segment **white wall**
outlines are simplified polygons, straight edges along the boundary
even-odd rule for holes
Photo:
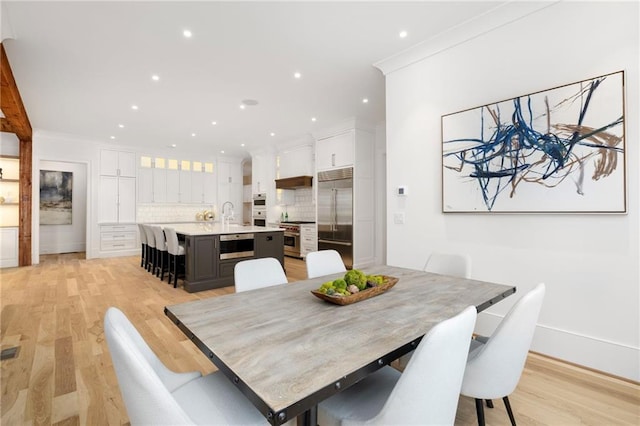
[[[638,2],[561,2],[499,27],[495,21],[493,31],[478,31],[476,35],[433,50],[420,61],[408,54],[406,66],[397,66],[401,58],[394,57],[394,70],[386,75],[388,180],[387,216],[388,264],[421,269],[431,251],[466,252],[473,258],[472,278],[517,286],[518,293],[480,316],[478,331],[488,333],[519,297],[540,282],[547,283],[547,294],[532,349],[556,357],[635,380],[640,380],[639,207],[639,67]],[[620,70],[626,71],[626,145],[628,214],[441,214],[441,146],[440,117],[445,114],[605,74]],[[408,185],[410,194],[402,199],[393,194],[398,185]],[[393,215],[403,211],[407,217],[404,225],[393,224]]]
[[[36,171],[45,170],[64,171],[73,173],[72,205],[72,223],[68,225],[40,225],[39,240],[40,238],[39,250],[39,254],[84,252],[86,245],[86,223],[87,201],[87,163],[82,163],[66,162],[40,161],[40,168]],[[33,215],[39,215],[39,209],[33,211]]]

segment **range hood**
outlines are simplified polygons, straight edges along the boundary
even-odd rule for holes
[[[275,180],[276,184],[276,189],[289,189],[308,188],[312,187],[312,182],[313,176],[296,176],[294,177],[284,178]]]

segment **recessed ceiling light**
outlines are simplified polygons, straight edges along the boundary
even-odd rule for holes
[[[111,140],[115,139],[115,136],[110,136],[110,139],[113,139]]]
[[[312,122],[316,122],[317,121],[316,117],[312,117],[311,120]]]
[[[223,150],[220,151],[222,155],[223,154],[226,152]]]
[[[276,133],[272,132],[271,131],[270,136],[274,137],[272,136],[275,136],[275,134]]]
[[[369,99],[368,101],[368,98],[363,98],[362,101],[362,103],[366,103],[364,104],[368,103]]]
[[[407,31],[403,31],[405,30],[401,31],[400,30],[399,37],[402,38],[406,38],[408,35]]]
[[[119,124],[118,126],[119,128],[123,128],[126,127],[122,124]]]
[[[242,142],[241,147],[244,147],[246,145],[243,143]]]
[[[192,32],[190,30],[186,29],[183,32],[184,37],[189,38],[193,37],[192,36]]]
[[[196,136],[196,133],[191,133],[191,136],[194,137]]]
[[[160,77],[159,76],[154,74],[154,75],[151,76],[151,79],[154,81],[159,81]]]
[[[246,107],[246,105],[244,104],[240,104],[239,108],[244,110]]]
[[[131,107],[133,110],[137,110],[140,108],[136,105],[132,105]]]
[[[301,73],[299,72],[295,72],[294,74],[294,78],[299,79],[301,78]]]
[[[211,124],[215,126],[216,124],[217,126],[217,121],[212,121]]]
[[[178,146],[176,144],[172,144],[171,146],[172,148],[176,148]]]

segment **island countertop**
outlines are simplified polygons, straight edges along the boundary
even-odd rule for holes
[[[204,222],[200,223],[165,223],[160,225],[163,227],[169,227],[174,229],[178,233],[187,236],[214,235],[236,234],[245,233],[253,233],[276,232],[280,231],[284,232],[284,230],[280,228],[270,227],[260,227],[249,225],[232,224],[224,225],[220,223],[207,223]]]

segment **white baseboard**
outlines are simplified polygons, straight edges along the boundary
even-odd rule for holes
[[[634,381],[640,382],[640,349],[626,345],[568,331],[558,329],[538,324],[530,350],[546,355]],[[483,311],[478,317],[476,332],[483,335],[490,335],[504,317],[499,315]]]
[[[40,254],[53,254],[68,253],[85,252],[86,243],[82,242],[73,242],[69,243],[59,243],[52,245],[40,245]]]

